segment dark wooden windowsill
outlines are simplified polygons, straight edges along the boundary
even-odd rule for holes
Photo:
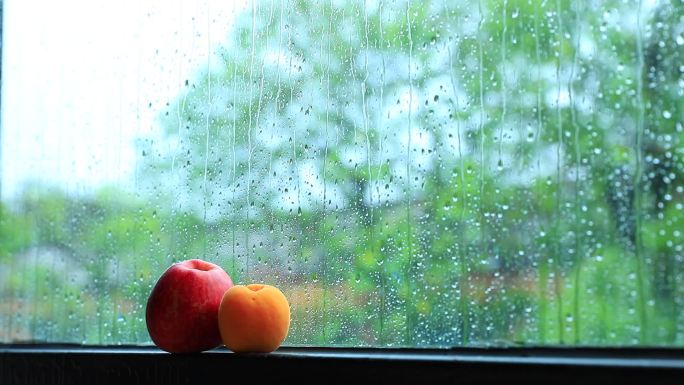
[[[235,354],[223,349],[197,354],[175,355],[165,353],[153,347],[129,346],[109,347],[31,344],[27,345],[0,345],[0,384],[40,383],[73,384],[79,383],[100,384],[171,384],[232,383],[240,377],[252,383],[347,383],[457,383],[461,384],[510,382],[555,384],[574,383],[613,383],[634,382],[666,384],[684,382],[684,350],[631,348],[621,349],[577,348],[510,348],[437,350],[433,349],[389,349],[307,348],[288,347],[269,354]]]

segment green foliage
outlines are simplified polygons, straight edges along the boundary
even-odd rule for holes
[[[148,342],[144,324],[144,302],[155,279],[171,262],[198,257],[219,263],[239,282],[263,281],[281,286],[293,303],[290,345],[465,346],[500,344],[681,345],[682,293],[682,204],[681,123],[683,115],[681,49],[673,35],[682,28],[673,4],[662,3],[640,18],[640,29],[623,21],[636,16],[634,3],[612,2],[482,1],[477,4],[444,1],[380,4],[363,8],[360,4],[258,3],[253,17],[239,17],[230,40],[219,49],[220,66],[188,80],[184,89],[162,114],[163,140],[140,138],[139,153],[154,154],[142,158],[142,198],[109,189],[94,197],[68,197],[57,191],[29,190],[16,208],[0,207],[0,262],[14,266],[13,280],[4,285],[11,297],[27,292],[65,300],[57,310],[36,305],[32,316],[44,325],[25,334],[49,340],[105,343]],[[20,260],[52,246],[62,251],[55,258],[79,265],[86,279],[76,282]]]

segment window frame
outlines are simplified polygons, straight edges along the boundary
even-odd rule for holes
[[[631,382],[639,381],[663,384],[680,384],[684,375],[684,350],[661,348],[579,348],[561,347],[527,348],[515,347],[505,348],[403,349],[284,347],[270,354],[235,354],[223,348],[197,354],[168,354],[152,346],[90,346],[47,344],[0,344],[0,383],[17,384],[29,383],[56,384],[66,383],[75,384],[84,382],[101,384],[198,383],[244,377],[253,382],[264,383],[268,381],[349,383],[361,381],[387,383],[498,383],[503,382],[576,384],[582,381]]]

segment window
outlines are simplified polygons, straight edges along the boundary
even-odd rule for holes
[[[684,5],[662,1],[432,1],[304,2],[287,0],[243,3],[178,1],[125,4],[81,1],[47,2],[7,0],[4,25],[0,248],[0,340],[114,344],[149,343],[144,317],[145,300],[158,275],[173,262],[199,257],[219,264],[239,283],[266,282],[281,287],[292,303],[293,318],[288,345],[399,347],[469,347],[498,345],[681,346],[684,342],[684,204],[683,125],[684,119]]]

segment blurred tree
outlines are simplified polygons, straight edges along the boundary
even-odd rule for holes
[[[166,142],[158,144],[149,181],[175,194],[180,206],[204,218],[205,228],[239,233],[232,246],[240,275],[248,280],[255,265],[275,270],[285,284],[323,287],[317,316],[299,315],[308,328],[292,339],[301,343],[464,344],[522,338],[534,342],[582,342],[582,325],[610,322],[591,314],[581,314],[584,293],[602,289],[603,282],[582,283],[582,263],[615,247],[636,266],[638,299],[629,300],[642,318],[624,321],[636,325],[624,338],[647,338],[647,302],[654,279],[642,270],[660,266],[634,235],[649,231],[634,212],[665,204],[662,177],[671,171],[653,169],[666,154],[657,138],[675,131],[650,107],[658,102],[670,115],[681,113],[671,101],[677,100],[679,71],[663,72],[677,66],[679,49],[671,35],[664,46],[663,35],[681,30],[670,3],[657,6],[653,22],[634,4],[611,2],[592,8],[583,2],[482,1],[475,5],[444,2],[359,5],[267,2],[256,4],[238,22],[231,40],[217,50],[220,62],[196,79],[186,81],[186,89],[171,106],[163,127],[172,150],[165,154]],[[340,304],[349,290],[359,302],[354,310]],[[209,256],[226,248],[220,239],[204,251]],[[623,28],[627,15],[640,19],[637,27]],[[653,74],[645,85],[638,80],[645,69]],[[645,188],[635,199],[634,180]]]
[[[0,260],[37,246],[57,245],[84,267],[87,281],[65,283],[59,296],[98,327],[69,334],[68,327],[79,324],[66,309],[60,321],[48,328],[59,338],[102,342],[145,341],[144,300],[157,275],[171,262],[198,256],[219,263],[239,282],[261,280],[283,287],[294,304],[290,344],[448,346],[504,343],[618,345],[635,344],[681,345],[684,298],[681,233],[683,197],[681,152],[684,81],[682,67],[682,5],[663,1],[654,6],[618,1],[481,0],[477,3],[444,1],[353,4],[270,1],[253,3],[238,19],[228,41],[216,47],[207,69],[181,82],[183,90],[162,114],[163,132],[139,140],[142,199],[107,189],[94,198],[68,197],[58,192],[27,193],[17,210],[2,208],[1,235]],[[46,273],[17,266],[37,286],[36,297],[47,290]],[[49,325],[56,312],[46,308],[38,319]],[[15,292],[30,292],[20,282]]]

